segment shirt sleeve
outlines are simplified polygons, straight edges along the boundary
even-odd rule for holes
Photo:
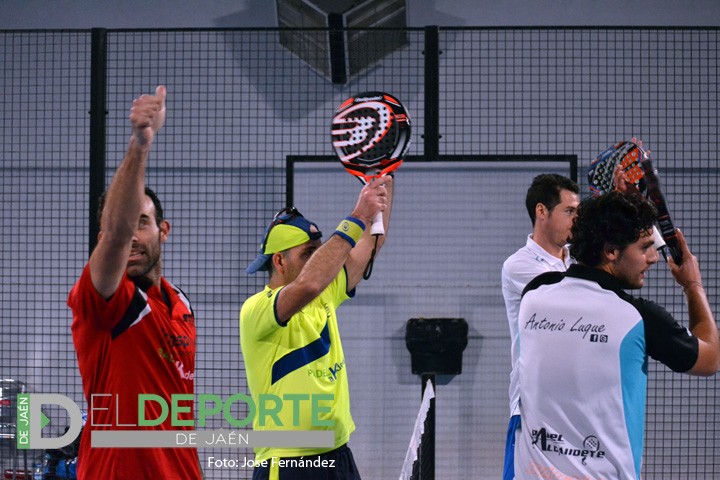
[[[636,299],[635,304],[642,315],[644,322],[645,335],[648,355],[664,364],[676,372],[686,372],[694,366],[698,358],[699,352],[699,346],[697,337],[693,336],[689,330],[681,325],[661,306],[653,302],[642,299]]]
[[[501,278],[503,293],[507,292],[508,296],[516,297],[518,302],[523,291],[527,284],[536,277],[541,274],[549,271],[548,267],[541,262],[533,260],[531,261],[514,257],[507,260],[503,265],[501,273]]]
[[[336,307],[343,303],[346,300],[353,297],[355,293],[355,289],[348,291],[347,276],[346,268],[345,270],[344,266],[336,277],[321,295],[327,298],[329,298]]]
[[[519,270],[527,270],[520,268],[521,263],[512,260],[512,258],[505,261],[501,270],[501,288],[507,315],[509,322],[516,322],[518,317],[519,310],[522,291],[529,280],[533,278],[528,272],[522,272]],[[515,329],[511,326],[511,334]]]
[[[116,291],[110,299],[103,298],[97,291],[92,282],[89,263],[84,269],[79,279],[70,292],[67,303],[77,321],[89,321],[97,328],[109,330],[116,326],[123,317],[135,295],[136,286],[124,275]]]

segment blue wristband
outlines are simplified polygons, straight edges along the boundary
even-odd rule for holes
[[[345,240],[352,246],[353,248],[363,235],[365,228],[364,222],[352,216],[349,216],[341,222],[333,233],[333,235],[337,235]]]

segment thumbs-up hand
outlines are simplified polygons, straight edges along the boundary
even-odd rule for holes
[[[164,123],[166,114],[166,107],[165,102],[167,91],[165,87],[161,85],[156,88],[154,95],[145,94],[134,100],[130,113],[130,120],[133,131],[133,136],[138,140],[141,145],[149,145],[153,140],[155,135],[162,127]]]

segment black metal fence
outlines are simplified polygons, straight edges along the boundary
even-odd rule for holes
[[[197,391],[227,396],[247,390],[238,337],[238,311],[244,299],[261,288],[264,279],[244,275],[244,267],[254,257],[264,224],[285,203],[287,156],[330,156],[329,121],[336,106],[354,92],[390,91],[409,107],[415,134],[412,154],[441,164],[462,156],[572,155],[580,158],[579,181],[586,192],[585,167],[605,146],[638,135],[653,152],[675,217],[699,259],[713,308],[718,284],[718,68],[718,28],[440,28],[421,29],[363,31],[363,48],[348,49],[346,64],[363,65],[339,81],[321,67],[329,62],[326,30],[152,30],[0,31],[0,156],[2,221],[0,377],[25,381],[30,391],[63,394],[84,403],[70,333],[66,296],[85,263],[98,227],[93,224],[95,202],[123,155],[129,134],[127,115],[132,99],[162,83],[168,87],[168,119],[151,156],[147,183],[159,192],[174,230],[166,248],[165,275],[189,294],[198,316]],[[414,201],[397,211],[386,254],[349,313],[343,341],[351,370],[352,406],[358,428],[352,443],[362,473],[368,478],[388,478],[399,473],[419,400],[400,332],[408,318],[420,316],[465,317],[472,328],[467,354],[474,362],[463,374],[437,390],[436,466],[439,478],[497,478],[501,469],[507,411],[509,340],[499,284],[501,261],[521,245],[530,228],[521,204],[533,169],[478,170],[440,180],[434,171],[414,191],[404,190],[400,171],[396,202]],[[684,377],[651,362],[644,478],[717,478],[719,474],[720,425],[717,380]],[[683,299],[663,265],[656,267],[642,295],[660,302],[680,319],[688,318]],[[250,478],[252,472],[204,467],[208,478]],[[408,236],[426,218],[438,218],[438,224]],[[325,182],[313,197],[323,198],[332,188]],[[379,327],[363,330],[363,320],[370,317]],[[353,207],[337,207],[339,219]],[[201,452],[201,464],[213,452],[210,448]],[[232,455],[252,455],[242,448]],[[448,262],[432,263],[447,254]]]

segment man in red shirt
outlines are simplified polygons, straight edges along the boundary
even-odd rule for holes
[[[78,461],[78,479],[142,479],[149,478],[198,479],[202,477],[196,449],[186,448],[92,448],[92,432],[99,430],[192,430],[195,357],[195,319],[189,301],[181,291],[161,276],[161,247],[168,237],[171,225],[164,218],[161,204],[154,192],[145,186],[146,163],[153,139],[164,123],[166,88],[160,85],[154,95],[143,95],[134,101],[130,114],[132,132],[126,154],[101,202],[98,244],[68,298],[68,305],[73,311],[72,332],[85,394],[89,407],[89,417],[82,435]],[[159,419],[163,412],[158,401],[144,401],[144,413],[140,419],[138,414],[139,396],[143,394],[158,395],[170,406],[172,395],[185,395],[176,410],[183,413],[167,415],[166,420],[156,426],[142,426],[145,421]]]

